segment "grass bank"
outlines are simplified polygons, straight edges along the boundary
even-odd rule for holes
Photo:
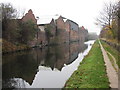
[[[6,53],[15,52],[28,49],[31,48],[26,45],[21,44],[19,45],[15,45],[12,43],[5,40],[2,40],[2,53]]]
[[[109,88],[109,83],[108,78],[106,72],[106,67],[105,67],[103,58],[102,54],[98,40],[94,43],[94,44],[92,48],[88,54],[83,60],[80,64],[80,66],[78,68],[72,75],[66,83],[65,86],[65,88]]]
[[[116,60],[116,62],[119,68],[120,68],[120,60],[119,62],[120,56],[120,52],[119,52],[115,49],[103,41],[101,39],[101,42],[105,50],[112,54],[115,58]],[[112,59],[109,55],[109,57],[112,62]]]

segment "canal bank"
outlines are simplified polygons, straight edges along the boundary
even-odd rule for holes
[[[12,53],[21,52],[26,50],[30,50],[34,48],[40,48],[41,49],[47,47],[60,45],[65,44],[77,43],[81,43],[81,41],[76,41],[66,42],[59,44],[56,43],[55,45],[55,43],[51,44],[42,44],[31,46],[30,46],[26,44],[20,44],[16,45],[10,42],[3,39],[4,40],[1,40],[2,45],[1,50],[2,48],[2,54],[8,54]],[[83,43],[83,42],[82,41],[82,43]]]
[[[88,54],[83,60],[80,64],[78,68],[67,81],[65,85],[65,88],[109,88],[109,82],[106,72],[106,68],[104,64],[105,64],[104,61],[100,47],[98,40],[97,40]]]

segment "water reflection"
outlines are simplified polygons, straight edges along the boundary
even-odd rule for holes
[[[53,87],[59,88],[63,86],[65,82],[65,80],[69,78],[70,76],[74,71],[77,66],[75,65],[77,64],[79,65],[80,60],[77,61],[76,59],[81,59],[79,58],[84,57],[82,53],[88,48],[88,44],[81,43],[75,42],[77,43],[65,44],[54,46],[45,47],[44,49],[36,48],[35,48],[31,50],[17,53],[11,54],[3,55],[3,65],[2,67],[3,71],[2,75],[3,81],[2,80],[3,86],[3,88],[39,88],[43,88],[47,87],[46,85],[49,83],[48,88]]]

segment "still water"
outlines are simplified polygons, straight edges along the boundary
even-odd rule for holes
[[[87,55],[92,46],[94,42],[94,40],[89,41],[84,43],[80,42],[77,42],[69,44],[64,44],[55,46],[51,46],[43,48],[44,49],[37,48],[31,49],[33,50],[19,52],[17,53],[7,54],[2,56],[3,60],[3,64],[2,67],[3,71],[2,76],[3,80],[2,81],[3,88],[60,88],[64,87],[65,83],[69,78],[72,74],[77,68],[79,64],[83,59],[85,55]]]

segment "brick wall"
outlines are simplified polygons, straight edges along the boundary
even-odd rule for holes
[[[59,18],[55,20],[53,18],[49,25],[53,28],[51,30],[52,36],[50,38],[50,44],[56,43],[59,44],[72,41],[85,41],[86,37],[87,37],[87,33],[89,33],[85,30],[82,30],[82,31],[77,28],[79,28],[77,23],[74,22],[70,20],[68,20],[64,22],[63,18],[64,19],[61,15]],[[39,26],[39,30],[40,29],[37,34],[36,37],[33,39],[34,40],[29,43],[33,46],[37,44],[48,44],[47,37],[45,31],[46,25],[42,26]],[[32,20],[37,26],[37,20],[36,20],[34,15],[31,9],[25,14],[25,15],[22,19],[23,22],[25,22],[29,20]],[[71,26],[72,24],[73,26],[73,27]],[[84,29],[84,27],[81,28]],[[75,30],[76,28],[78,30]],[[74,30],[72,30],[73,28]]]
[[[70,25],[69,21],[64,22],[63,17],[61,16],[56,20],[57,21],[53,20],[49,23],[51,24],[47,24],[49,25],[53,28],[51,29],[52,37],[51,35],[50,40],[49,44],[59,44],[67,42],[77,41],[81,41],[84,42],[87,36],[87,32],[88,33],[83,27],[81,28],[85,30],[78,30],[80,29],[76,30],[72,30],[70,29],[71,23]],[[40,41],[44,42],[48,42],[47,41],[45,38],[47,37],[45,33],[45,30],[44,33],[40,32],[39,37],[40,38],[39,41],[42,42]],[[77,24],[75,22],[76,26],[77,27],[79,28]],[[73,21],[72,23],[74,23]]]
[[[37,20],[36,20],[34,15],[31,9],[27,12],[29,13],[24,14],[26,15],[22,17],[22,21],[25,22],[29,21],[27,20],[31,20],[36,24],[37,24]]]
[[[65,30],[63,29],[65,29],[65,24],[61,15],[56,21],[57,29]]]
[[[68,21],[65,22],[65,26],[66,34],[65,32],[66,38],[66,42],[69,42],[70,38],[69,40],[70,34],[69,36],[70,32],[70,25]]]
[[[21,20],[23,21],[21,22],[26,22],[31,20],[35,25],[37,28],[37,20],[35,19],[35,15],[33,13],[31,9],[28,11],[29,12],[24,15],[26,16],[23,16]],[[28,43],[28,45],[32,47],[36,45],[37,43],[37,37],[35,37],[33,40]],[[36,36],[38,35],[34,35]]]
[[[56,24],[57,28],[56,27],[57,31],[56,29],[57,37],[56,37],[58,40],[58,42],[56,43],[60,44],[65,42],[66,41],[66,37],[65,33],[66,35],[65,24],[63,20],[62,16],[61,16],[56,20]]]

